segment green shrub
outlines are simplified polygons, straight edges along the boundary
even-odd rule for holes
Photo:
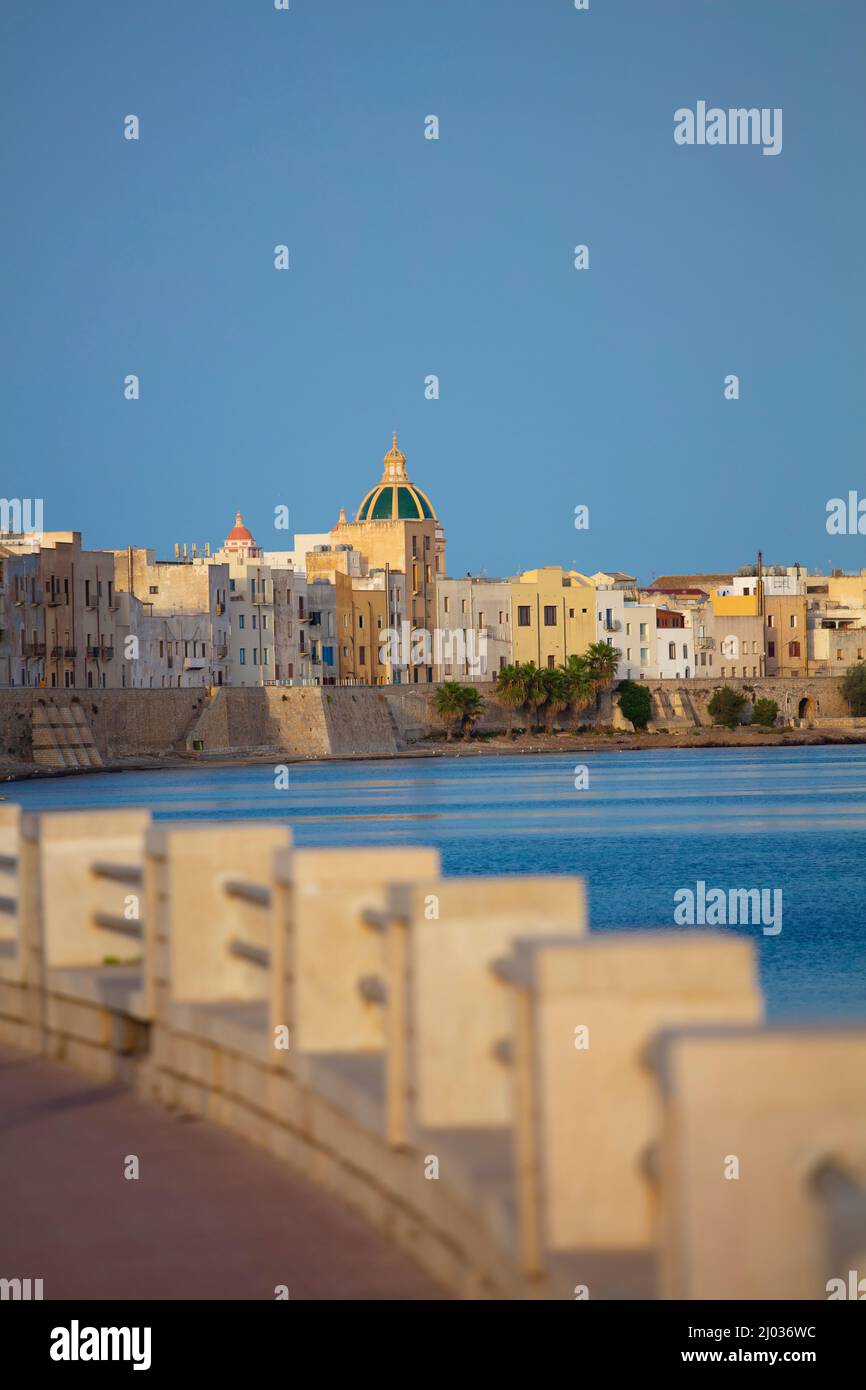
[[[624,717],[631,721],[635,730],[645,729],[651,715],[652,703],[651,693],[648,687],[629,680],[623,680],[618,687],[619,701],[619,707]]]
[[[761,698],[754,702],[752,722],[757,725],[772,727],[775,723],[778,712],[778,703],[770,698]]]
[[[744,694],[735,688],[728,686],[724,686],[716,689],[708,704],[708,711],[715,724],[733,729],[741,722],[742,711],[747,702]]]
[[[842,683],[842,693],[849,706],[850,714],[854,717],[866,716],[866,663],[860,663],[849,670]]]

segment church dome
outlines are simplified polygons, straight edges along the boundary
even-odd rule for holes
[[[243,524],[241,512],[237,512],[235,518],[235,524],[228,534],[226,540],[230,541],[243,542],[255,544],[253,536],[249,529]]]
[[[395,432],[391,449],[384,457],[384,470],[380,482],[365,495],[357,514],[356,521],[393,520],[436,520],[435,512],[427,496],[410,481],[406,469],[406,457],[399,449]]]
[[[243,523],[242,514],[237,512],[235,518],[235,524],[227,535],[223,548],[224,552],[237,558],[244,558],[253,559],[258,557],[261,552],[251,532]]]

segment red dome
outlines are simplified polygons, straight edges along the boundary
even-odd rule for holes
[[[243,525],[241,512],[237,512],[235,519],[235,524],[228,534],[225,542],[236,541],[240,541],[254,543],[254,539],[251,533],[247,527]]]

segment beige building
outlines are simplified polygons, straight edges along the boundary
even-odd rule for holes
[[[198,555],[172,561],[156,561],[153,550],[131,547],[113,552],[123,640],[123,662],[120,685],[147,688],[186,688],[192,686],[217,686],[231,683],[230,622],[228,609],[229,565]]]
[[[513,662],[512,621],[512,585],[510,581],[467,576],[463,578],[440,578],[437,585],[437,609],[434,651],[435,678],[439,680],[462,679],[495,680],[498,672]]]
[[[9,534],[0,535],[0,554],[12,591],[4,596],[8,616],[10,604],[19,611],[7,627],[13,636],[15,651],[4,638],[6,673],[15,684],[69,688],[111,688],[121,684],[117,629],[118,604],[112,552],[86,550],[82,547],[80,531]]]
[[[211,559],[210,564],[226,564],[228,571],[229,646],[231,685],[245,687],[263,685],[275,681],[274,591],[271,567],[264,563],[261,549],[237,512],[234,527],[230,530],[223,546]]]

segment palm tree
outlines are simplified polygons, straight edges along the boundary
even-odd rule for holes
[[[470,738],[474,725],[480,717],[483,711],[483,702],[476,687],[469,685],[461,687],[461,725],[464,739]]]
[[[553,722],[557,713],[569,705],[569,693],[567,679],[561,667],[557,669],[548,669],[542,672],[542,678],[546,692],[545,710],[547,717],[548,731],[552,731]]]
[[[587,657],[574,654],[559,668],[563,675],[567,696],[567,701],[573,718],[594,699],[595,689]]]
[[[540,709],[546,702],[548,698],[548,691],[544,680],[545,672],[536,667],[534,662],[530,661],[521,668],[524,672],[526,683],[526,697],[525,702],[530,711],[534,710],[536,715],[536,732],[538,729],[538,716]]]
[[[464,704],[464,688],[456,681],[444,681],[437,689],[434,698],[436,711],[446,726],[446,741],[451,741],[453,736],[453,725],[458,718],[462,719]]]
[[[589,646],[585,655],[593,686],[596,692],[612,683],[616,676],[619,662],[620,651],[603,641],[598,641]]]
[[[512,664],[503,668],[497,675],[496,690],[497,697],[509,709],[509,737],[513,736],[513,726],[514,710],[524,706],[527,698],[527,683],[523,666]]]

